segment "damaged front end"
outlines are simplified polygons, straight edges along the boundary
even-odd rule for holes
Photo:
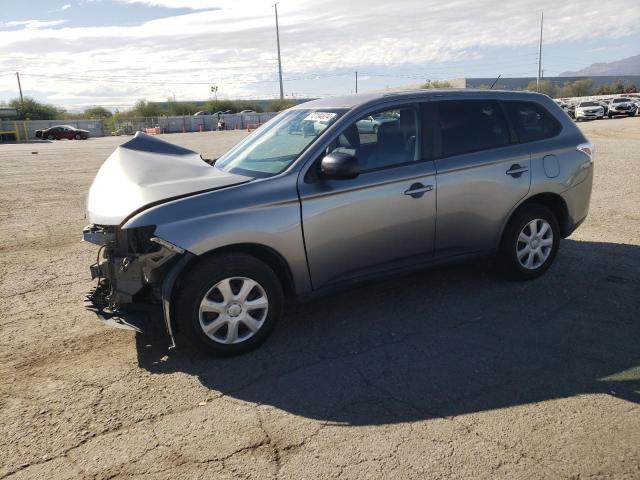
[[[155,314],[164,316],[164,322],[173,345],[173,334],[170,320],[169,303],[173,286],[177,275],[191,255],[183,249],[153,235],[156,226],[126,229],[114,226],[88,225],[83,231],[83,240],[100,246],[96,263],[90,266],[92,280],[97,278],[97,284],[94,290],[87,295],[87,307],[96,313],[101,320],[110,326],[141,332],[148,328],[148,320]]]

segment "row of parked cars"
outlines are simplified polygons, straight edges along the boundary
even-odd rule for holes
[[[640,108],[640,98],[622,97],[617,97],[611,99],[584,101],[575,104],[571,104],[560,101],[556,101],[570,117],[576,121],[598,119],[603,119],[606,115],[609,119],[615,116],[635,116]]]

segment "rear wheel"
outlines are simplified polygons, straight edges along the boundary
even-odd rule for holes
[[[51,140],[55,140],[55,136],[51,134],[50,133],[47,137],[47,139],[51,141]]]
[[[191,270],[184,281],[184,286],[178,295],[177,318],[184,333],[193,344],[208,354],[228,356],[247,352],[264,342],[281,316],[283,301],[283,291],[277,276],[269,266],[254,257],[242,254],[227,254],[206,259]]]
[[[506,228],[501,247],[500,258],[504,271],[515,279],[526,280],[535,278],[543,274],[551,265],[556,255],[559,245],[561,233],[557,219],[551,211],[542,205],[533,204],[524,206],[516,212]]]

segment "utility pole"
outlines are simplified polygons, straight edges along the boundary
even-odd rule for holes
[[[277,6],[279,2],[277,2],[272,6],[274,6],[275,12],[276,28],[277,44],[278,62],[279,74],[280,96],[280,101],[282,102],[284,101],[283,86],[282,74],[281,57],[280,46],[279,35],[278,14],[277,10]]]
[[[538,93],[540,90],[540,83],[542,72],[542,42],[543,26],[544,14],[545,13],[541,12],[540,35],[539,43],[538,64],[538,69],[537,82],[536,84]]]
[[[16,72],[17,81],[19,90],[20,99],[20,103],[22,104],[24,103],[23,99],[23,95],[21,85],[19,74],[19,72]]]
[[[359,72],[355,71],[355,92],[357,95],[358,91],[358,73]]]

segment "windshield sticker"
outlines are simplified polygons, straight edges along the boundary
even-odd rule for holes
[[[337,115],[336,113],[328,112],[313,112],[303,119],[306,121],[329,122],[334,119]]]

